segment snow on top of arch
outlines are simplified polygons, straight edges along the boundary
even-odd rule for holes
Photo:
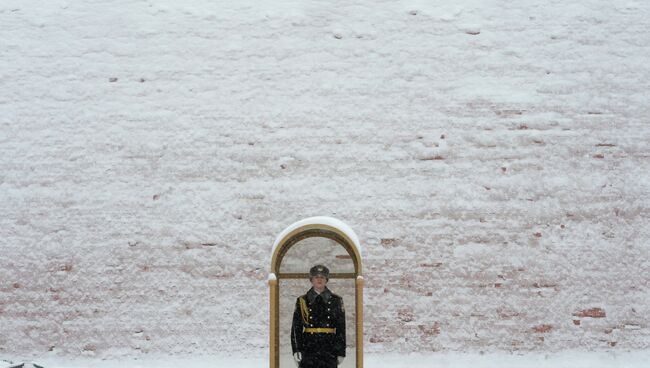
[[[292,224],[285,228],[277,237],[273,245],[271,254],[273,255],[280,242],[287,234],[300,227],[307,225],[327,225],[338,229],[341,231],[351,239],[361,256],[362,252],[359,240],[355,232],[345,223],[338,219],[326,216],[317,216],[303,219]]]

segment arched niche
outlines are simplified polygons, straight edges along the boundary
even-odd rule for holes
[[[352,229],[340,220],[331,217],[319,216],[304,219],[290,225],[279,234],[273,246],[271,261],[271,270],[268,281],[270,290],[270,368],[285,368],[280,366],[280,288],[283,280],[300,279],[309,279],[308,268],[295,272],[283,272],[283,261],[290,250],[301,241],[311,238],[325,238],[333,241],[345,250],[347,257],[341,257],[352,263],[349,271],[343,272],[330,272],[330,279],[352,279],[354,283],[355,321],[355,345],[356,349],[355,360],[356,368],[363,368],[363,283],[361,249],[358,238]]]

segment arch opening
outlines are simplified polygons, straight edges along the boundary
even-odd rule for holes
[[[355,354],[349,351],[346,366],[359,368],[363,368],[363,284],[361,250],[357,236],[348,226],[339,220],[329,217],[313,217],[296,222],[285,229],[277,238],[273,248],[271,263],[271,272],[269,276],[270,298],[270,368],[285,368],[287,351],[285,346],[281,349],[280,328],[284,329],[282,336],[286,336],[285,326],[289,310],[293,305],[286,294],[280,290],[280,285],[285,284],[284,290],[296,289],[301,279],[308,280],[310,259],[300,263],[301,256],[308,249],[322,250],[323,246],[318,245],[319,238],[328,239],[330,244],[336,244],[336,248],[344,250],[344,254],[338,254],[334,256],[330,253],[326,256],[320,255],[320,259],[328,259],[324,263],[337,264],[330,274],[330,279],[343,279],[339,283],[351,282],[349,289],[354,291],[352,296],[343,297],[354,301],[354,308],[350,313],[355,326],[346,326],[346,332],[350,337],[354,336],[354,344],[348,344],[354,347]],[[280,354],[282,349],[283,367],[280,366]],[[348,269],[340,265],[347,264],[353,264]],[[311,247],[303,245],[311,243],[317,244]],[[292,267],[288,267],[287,263],[292,263]],[[354,332],[350,331],[352,327]]]

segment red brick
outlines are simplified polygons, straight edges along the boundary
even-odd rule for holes
[[[422,263],[418,266],[423,267],[438,267],[442,265],[442,262],[436,262],[434,263]]]
[[[404,322],[410,322],[414,320],[414,316],[412,310],[409,308],[405,309],[402,309],[398,310],[398,319],[399,319]]]
[[[439,335],[440,333],[440,324],[439,322],[435,322],[434,324],[429,326],[425,325],[418,325],[418,329],[421,331],[424,336],[428,336]]]
[[[498,308],[497,311],[498,316],[503,319],[511,318],[514,317],[518,317],[520,314],[518,312],[512,311],[507,310],[503,308]]]
[[[542,333],[546,333],[552,330],[552,325],[544,324],[533,327],[532,330],[535,332]]]
[[[573,313],[573,316],[578,317],[582,317],[601,318],[605,318],[606,316],[605,310],[601,308],[593,308],[589,309],[583,310]]]

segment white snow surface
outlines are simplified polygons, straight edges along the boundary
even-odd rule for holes
[[[277,236],[272,248],[271,255],[274,254],[280,242],[286,235],[299,228],[308,225],[324,225],[333,227],[341,231],[351,240],[361,256],[362,256],[362,249],[357,235],[350,227],[341,220],[327,216],[315,216],[300,220],[288,226]]]
[[[121,359],[175,359],[216,354],[256,358],[244,365],[267,366],[268,340],[268,272],[273,241],[288,224],[316,214],[338,218],[353,228],[364,248],[364,340],[369,366],[384,367],[411,352],[440,354],[413,357],[409,364],[469,364],[473,359],[514,365],[563,364],[623,365],[646,361],[650,345],[650,0],[557,0],[330,0],[223,1],[205,0],[1,0],[0,11],[0,358],[20,357],[65,365],[71,358],[87,359],[83,365],[117,365]],[[354,290],[341,281],[349,317],[354,310]],[[304,292],[309,283],[298,279],[282,291]],[[282,315],[286,317],[297,295],[284,295]],[[216,358],[223,367],[237,362]]]
[[[364,367],[371,368],[553,368],[646,368],[650,362],[650,354],[646,352],[592,353],[567,351],[560,353],[529,353],[511,354],[497,353],[475,354],[442,353],[436,354],[369,354],[364,361]],[[259,368],[268,366],[268,361],[262,358],[223,356],[192,356],[180,357],[158,356],[135,360],[131,359],[109,360],[46,358],[34,362],[48,368],[172,368],[182,367],[187,368]],[[0,368],[4,367],[0,362]]]

